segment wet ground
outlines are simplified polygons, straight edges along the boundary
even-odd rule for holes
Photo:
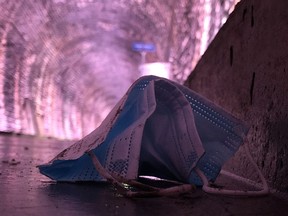
[[[155,215],[159,216],[163,215],[167,216],[172,215],[211,215],[215,216],[219,215],[223,216],[228,215],[232,216],[253,215],[288,215],[288,201],[284,198],[280,198],[277,193],[265,197],[253,198],[240,198],[211,195],[205,194],[199,189],[194,193],[179,197],[167,198],[138,198],[130,199],[119,196],[113,188],[106,184],[81,184],[55,183],[39,173],[36,166],[40,164],[45,163],[51,159],[62,150],[71,144],[71,142],[60,141],[49,139],[45,139],[22,136],[0,135],[0,216],[25,215],[47,215],[51,216],[62,215],[123,215],[127,216],[132,215]]]

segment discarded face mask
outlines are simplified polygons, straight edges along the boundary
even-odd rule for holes
[[[93,152],[103,167],[110,173],[116,174],[126,179],[136,179],[140,176],[155,176],[163,179],[174,180],[185,183],[199,185],[203,184],[198,171],[205,175],[208,181],[214,181],[217,177],[223,164],[236,152],[246,136],[248,129],[242,121],[238,120],[222,109],[198,94],[183,86],[169,80],[153,76],[145,76],[136,81],[109,114],[99,127],[91,133],[62,152],[47,164],[39,166],[40,172],[54,180],[71,182],[84,181],[106,181],[103,177],[95,168],[87,152]]]

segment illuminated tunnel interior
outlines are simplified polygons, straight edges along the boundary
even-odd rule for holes
[[[93,216],[96,211],[108,215],[155,215],[155,209],[159,209],[159,215],[175,215],[179,210],[179,215],[263,215],[283,215],[287,212],[288,172],[288,135],[287,64],[288,1],[281,0],[276,3],[269,0],[72,0],[24,0],[20,1],[0,0],[0,195],[0,211],[7,215],[59,215],[59,206],[63,206],[63,215],[78,215],[83,212]],[[84,137],[100,125],[106,116],[138,78],[149,74],[165,77],[198,93],[245,123],[249,131],[244,143],[271,190],[269,195],[263,198],[236,199],[229,197],[216,197],[197,192],[181,199],[145,200],[128,201],[108,192],[99,186],[85,185],[78,187],[73,184],[57,184],[39,173],[37,165],[46,163],[62,150]],[[244,187],[244,191],[261,187],[259,176],[247,158],[246,151],[242,145],[234,156],[225,165],[223,169],[252,180],[253,184]],[[217,181],[215,185],[222,189],[222,183],[234,189],[243,185],[220,178],[220,187]],[[169,140],[164,132],[162,136]]]
[[[170,78],[181,83],[185,80],[210,42],[233,8],[237,1],[231,0],[223,2],[219,0],[205,2],[201,1],[148,1],[144,0],[118,1],[75,0],[71,1],[62,0],[46,1],[22,1],[16,2],[1,0],[0,19],[1,23],[0,30],[1,48],[0,59],[0,84],[1,88],[0,109],[1,122],[0,131],[70,139],[80,138],[95,129],[115,104],[123,95],[134,81],[142,75],[138,67],[143,63],[164,63],[169,64],[171,74]],[[133,43],[151,44],[155,47],[154,51],[145,53],[133,49]]]

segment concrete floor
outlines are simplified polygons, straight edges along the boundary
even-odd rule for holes
[[[55,183],[39,173],[36,165],[47,162],[63,149],[70,145],[71,142],[58,141],[50,139],[43,139],[24,136],[16,136],[0,135],[0,216],[25,215],[54,215],[71,215],[146,215],[180,215],[228,215],[232,216],[241,215],[263,215],[267,216],[278,215],[288,215],[288,201],[274,194],[265,197],[255,198],[238,198],[210,195],[204,193],[199,189],[194,193],[175,198],[144,198],[130,199],[119,196],[109,185],[103,184],[79,184]]]

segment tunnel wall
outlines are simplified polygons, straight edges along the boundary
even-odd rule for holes
[[[269,182],[270,186],[282,191],[288,192],[288,101],[287,97],[288,87],[288,42],[287,38],[288,30],[288,1],[282,0],[275,2],[268,0],[242,0],[236,7],[224,26],[220,30],[185,83],[189,87],[210,99],[250,125],[250,129],[247,142],[253,157]],[[245,159],[245,154],[242,147],[227,168],[252,179],[256,179],[255,170],[251,168],[251,164]]]
[[[131,44],[136,41],[153,43],[156,47],[156,53],[147,53],[146,62],[167,62],[171,63],[173,79],[179,82],[183,82],[197,62],[201,54],[225,20],[237,0],[215,0],[211,1],[193,0],[156,0],[129,0],[125,1],[115,0],[100,1],[96,0],[62,0],[40,1],[26,0],[21,1],[1,0],[0,5],[0,132],[23,134],[70,139],[78,139],[95,129],[128,88],[140,75],[138,69],[142,56],[131,49]]]

